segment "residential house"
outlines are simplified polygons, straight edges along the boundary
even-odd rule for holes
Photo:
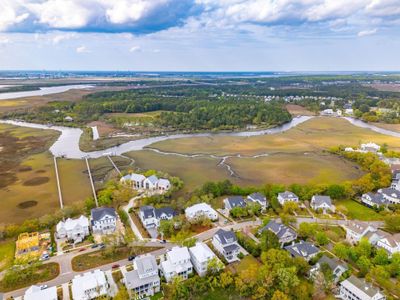
[[[239,260],[238,257],[239,252],[240,254],[240,247],[238,243],[237,238],[234,232],[233,231],[223,230],[224,229],[219,229],[215,234],[212,240],[212,243],[216,251],[218,251],[228,262],[229,263]]]
[[[169,180],[168,179],[160,178],[158,181],[158,190],[162,191],[166,191],[170,189],[171,188],[171,184]]]
[[[160,291],[160,278],[158,274],[158,269],[156,260],[154,256],[150,254],[146,254],[144,255],[138,256],[134,259],[133,263],[134,269],[130,271],[123,274],[123,281],[127,288],[134,293],[136,299],[142,298],[147,296],[151,296]]]
[[[51,287],[44,288],[39,286],[33,285],[31,287],[26,290],[23,299],[26,300],[58,300],[57,293],[57,289],[55,286]]]
[[[308,261],[314,257],[320,252],[319,248],[308,242],[300,241],[299,243],[284,247],[284,249],[288,251],[293,257],[299,257],[303,258],[307,261]]]
[[[167,282],[170,282],[174,277],[178,276],[184,279],[187,279],[189,275],[193,273],[193,266],[191,262],[189,251],[187,247],[174,247],[165,254],[165,260],[160,263],[160,269],[165,278]]]
[[[269,205],[269,204],[266,198],[263,194],[256,192],[257,193],[253,193],[247,196],[247,202],[250,203],[256,203],[260,205],[262,209],[266,209]]]
[[[392,255],[395,253],[400,252],[400,233],[392,234],[390,234],[385,232],[381,237],[381,238],[377,240],[376,245],[376,247],[384,249],[390,254],[388,255]]]
[[[377,229],[374,227],[365,222],[363,222],[355,220],[356,221],[348,221],[346,225],[343,226],[346,232],[346,240],[351,243],[354,244],[359,242],[362,238],[366,236],[367,233],[371,232],[375,232]]]
[[[268,230],[274,233],[278,238],[282,248],[284,244],[285,244],[289,243],[297,239],[297,234],[294,230],[283,224],[279,223],[274,220],[271,220],[268,224],[259,230],[259,234],[266,230]]]
[[[345,300],[385,300],[386,298],[379,289],[375,287],[368,283],[363,279],[358,278],[353,275],[340,283],[340,288],[338,298]]]
[[[313,267],[310,271],[311,277],[315,276],[317,272],[321,270],[321,268],[324,264],[327,265],[332,272],[334,280],[334,282],[338,282],[341,277],[345,271],[346,272],[348,269],[347,263],[343,263],[339,260],[335,258],[331,258],[327,257],[329,256],[323,255]]]
[[[369,142],[370,143],[361,144],[360,149],[361,151],[366,152],[370,152],[375,153],[379,152],[381,147],[375,143]]]
[[[82,242],[85,237],[89,235],[89,219],[83,215],[76,219],[69,218],[65,221],[61,221],[57,224],[56,228],[56,232],[57,238],[62,239],[66,239],[74,241],[76,243]]]
[[[132,173],[122,177],[121,180],[122,182],[127,183],[129,182],[132,186],[132,188],[139,190],[144,188],[144,182],[146,179],[145,175]]]
[[[396,189],[388,188],[383,188],[378,190],[378,193],[382,194],[382,195],[389,205],[390,204],[400,204],[400,191]]]
[[[72,285],[71,289],[72,293],[72,300],[86,300],[95,299],[102,296],[106,296],[108,293],[108,288],[109,286],[106,279],[105,273],[98,269],[91,272],[88,272],[80,275],[76,275],[72,280]]]
[[[320,112],[322,113],[319,113],[323,116],[333,116],[334,114],[334,113],[333,109],[326,109]]]
[[[147,190],[154,190],[158,189],[158,177],[154,175],[152,175],[144,180],[144,188]]]
[[[241,196],[231,196],[226,198],[222,201],[224,202],[225,210],[229,211],[234,208],[236,207],[240,207],[243,208],[246,206],[246,202],[245,202],[243,197]]]
[[[185,215],[188,220],[193,220],[200,217],[204,217],[208,218],[213,221],[219,220],[218,219],[218,213],[208,204],[204,203],[200,203],[189,207],[185,209]]]
[[[117,224],[117,216],[114,208],[106,207],[99,207],[101,208],[96,208],[91,210],[91,222],[93,233],[102,234],[109,234],[115,232]]]
[[[171,188],[171,184],[169,180],[164,178],[160,178],[160,180],[157,176],[153,175],[147,178],[143,175],[142,174],[138,174],[132,173],[134,174],[129,174],[124,176],[119,180],[124,183],[129,183],[131,184],[133,189],[139,190],[143,190],[154,191],[164,192],[170,189]]]
[[[311,201],[310,205],[312,209],[317,210],[315,211],[320,210],[324,212],[322,213],[326,213],[327,211],[334,212],[335,210],[335,208],[330,197],[329,196],[315,195],[314,195],[311,200]]]
[[[344,108],[344,113],[348,115],[353,115],[354,112],[351,104],[347,103],[348,104],[345,104],[343,108]]]
[[[142,206],[139,210],[139,217],[144,227],[148,228],[159,227],[161,219],[162,220],[169,220],[173,219],[173,217],[177,215],[173,208],[169,207],[155,208],[152,206]]]
[[[198,274],[200,276],[204,276],[207,274],[208,268],[208,263],[213,259],[218,259],[214,253],[211,250],[205,243],[198,242],[195,246],[189,248],[189,251],[192,263],[194,268]]]
[[[299,199],[297,195],[292,192],[288,191],[286,191],[282,193],[279,193],[277,199],[281,206],[282,206],[287,202],[291,201],[292,202],[299,202]]]
[[[361,198],[362,203],[363,203],[367,206],[371,207],[371,208],[375,207],[379,207],[384,206],[388,204],[388,202],[381,193],[376,193],[368,192],[370,193],[363,194]]]

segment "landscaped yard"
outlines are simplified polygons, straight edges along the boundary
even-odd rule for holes
[[[341,205],[342,206],[347,210],[347,217],[350,219],[355,219],[365,221],[372,221],[381,220],[384,218],[383,217],[372,209],[369,208],[353,200],[341,200],[336,203],[336,205],[339,209]]]
[[[29,272],[19,271],[18,272],[14,271],[12,276],[8,277],[9,279],[5,283],[5,280],[0,281],[0,292],[6,292],[19,289],[25,287],[54,279],[59,275],[59,265],[56,263],[47,263],[37,267],[34,273]],[[7,273],[5,276],[7,277]]]
[[[9,239],[4,241],[0,242],[0,271],[1,271],[11,266],[14,258],[15,250],[15,243],[14,239]]]

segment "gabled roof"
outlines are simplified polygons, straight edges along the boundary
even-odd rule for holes
[[[379,206],[380,205],[386,204],[387,202],[386,200],[381,193],[374,193],[370,192],[364,195],[365,196],[373,203]]]
[[[382,188],[384,189],[380,189],[378,192],[389,197],[394,198],[400,199],[400,191],[397,190],[392,188]]]
[[[347,264],[340,261],[340,260],[333,258],[329,258],[328,256],[324,255],[319,259],[318,264],[320,265],[324,264],[324,263],[328,265],[331,270],[333,271],[339,266],[344,267],[342,268],[348,269]]]
[[[146,219],[155,217],[155,210],[153,206],[143,206],[141,207],[140,207],[139,211],[143,214],[143,218]]]
[[[203,202],[204,203],[201,203],[195,204],[185,209],[185,213],[190,215],[191,214],[195,214],[199,212],[214,212],[216,213],[214,209],[208,204]]]
[[[168,179],[160,178],[158,181],[158,185],[161,186],[166,186],[170,185],[170,181]]]
[[[318,248],[312,244],[308,242],[300,241],[302,242],[293,245],[287,246],[286,245],[285,249],[290,252],[293,256],[306,258],[309,256],[317,253],[321,251]]]
[[[148,182],[149,180],[154,186],[158,181],[158,180],[157,176],[153,175],[147,178]]]
[[[324,204],[327,204],[329,206],[333,205],[332,204],[331,198],[328,196],[318,195],[314,195],[312,198],[312,204],[316,206],[320,206]]]
[[[147,274],[153,272],[158,269],[156,260],[154,256],[150,254],[145,254],[147,255],[142,255],[135,258],[135,265],[136,265],[139,277],[143,277],[142,276]]]
[[[43,289],[39,286],[34,285],[27,289],[24,296],[24,300],[48,300],[57,299],[57,288],[54,286]]]
[[[261,232],[266,230],[270,230],[272,232],[280,239],[286,234],[288,233],[291,235],[296,236],[296,232],[292,229],[283,224],[279,223],[274,220],[271,220],[268,224],[261,229]]]
[[[78,226],[87,227],[89,226],[89,222],[88,218],[82,215],[79,218],[75,219],[68,218],[65,222],[61,221],[57,224],[56,229],[57,227],[57,231],[63,228],[68,231],[68,230],[72,230]]]
[[[246,205],[246,204],[243,197],[241,196],[229,196],[231,197],[227,197],[226,199],[231,207],[245,207]]]
[[[169,217],[173,217],[177,215],[177,214],[173,208],[169,207],[161,207],[163,208],[159,208],[155,209],[155,215],[158,220],[161,216],[163,214],[167,215]]]
[[[195,257],[197,261],[201,263],[204,262],[205,262],[215,257],[217,257],[216,256],[206,244],[201,242],[197,242],[196,245],[190,248],[189,249],[190,254]]]
[[[247,196],[247,199],[254,202],[258,201],[259,202],[264,203],[268,202],[266,201],[266,197],[263,194],[256,192],[257,193],[253,193]]]
[[[190,255],[187,247],[173,247],[172,249],[168,251],[166,255],[172,264],[178,264],[180,261],[185,260],[190,260]]]
[[[365,280],[361,279],[358,278],[353,275],[350,276],[350,277],[342,282],[341,281],[341,285],[345,285],[344,286],[348,285],[356,287],[359,291],[361,291],[366,294],[370,297],[372,298],[373,297],[378,293],[380,293],[380,290],[372,285],[366,282]]]
[[[140,174],[132,173],[130,179],[131,180],[136,182],[140,182],[145,180],[147,178],[144,175]]]
[[[220,240],[222,245],[225,245],[230,244],[237,241],[237,239],[235,233],[232,231],[228,231],[221,229],[220,229],[214,234],[218,236],[219,240]]]
[[[97,221],[102,219],[103,217],[107,215],[112,217],[115,218],[116,218],[116,213],[114,208],[106,207],[101,207],[99,208],[95,208],[91,210],[91,216],[93,221]]]
[[[284,199],[291,199],[298,198],[298,196],[292,192],[288,191],[284,191],[286,192],[279,193],[278,196]]]
[[[360,221],[354,220],[356,221],[349,221],[348,224],[345,225],[345,227],[352,231],[358,233],[356,234],[361,234],[365,232],[366,228],[367,230],[368,226],[371,226],[368,223]]]

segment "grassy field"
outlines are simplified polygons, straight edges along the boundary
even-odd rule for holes
[[[286,104],[286,108],[289,112],[291,114],[294,116],[300,116],[298,115],[305,116],[311,116],[316,114],[311,111],[310,111],[304,107],[303,107],[299,105],[292,104],[288,104],[287,106]]]
[[[341,200],[343,201],[338,201],[336,204],[337,207],[342,206],[344,206],[347,211],[348,211],[347,216],[351,219],[355,219],[365,221],[372,221],[381,220],[383,219],[381,215],[377,213],[373,210],[353,200]]]
[[[15,250],[15,243],[14,239],[7,239],[9,240],[1,241],[0,244],[0,271],[1,271],[11,266],[14,258]]]

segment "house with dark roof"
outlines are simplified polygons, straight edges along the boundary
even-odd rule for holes
[[[262,209],[268,208],[269,204],[266,198],[263,194],[256,192],[257,193],[253,193],[247,196],[246,201],[249,203],[256,203],[260,205]]]
[[[106,207],[101,207],[99,208],[95,208],[91,210],[91,221],[92,229],[93,233],[104,234],[109,234],[115,232],[116,228],[117,219],[117,215],[114,208]]]
[[[342,262],[339,260],[335,258],[331,258],[325,255],[323,255],[314,266],[310,271],[310,275],[311,277],[315,277],[317,273],[317,272],[321,271],[321,267],[326,264],[332,272],[333,276],[335,282],[338,282],[341,277],[348,269],[347,263]]]
[[[389,203],[388,202],[381,193],[376,193],[368,192],[370,193],[363,194],[361,198],[362,203],[369,207],[373,208],[374,207],[380,207],[385,206]]]
[[[218,251],[229,263],[232,262],[239,260],[237,256],[240,252],[240,247],[237,240],[235,233],[232,231],[225,230],[221,229],[219,229],[215,234],[212,240],[212,243],[216,251]]]
[[[287,202],[299,202],[299,199],[297,195],[292,192],[288,191],[286,191],[282,193],[278,193],[277,199],[281,206],[282,206]]]
[[[177,215],[176,211],[170,207],[155,208],[152,206],[142,206],[139,210],[139,217],[143,225],[149,232],[152,237],[155,238],[158,236],[157,230],[152,230],[159,227],[161,220],[169,220],[173,219],[173,217]]]
[[[303,258],[307,261],[308,261],[314,257],[320,252],[319,248],[308,242],[300,241],[299,243],[284,247],[284,249],[288,251],[293,257],[299,257]]]
[[[329,196],[315,195],[314,195],[311,200],[310,204],[311,208],[317,211],[318,210],[324,211],[322,212],[325,213],[328,211],[334,212],[335,210],[335,208],[330,197]]]
[[[242,208],[246,206],[246,203],[243,197],[241,196],[232,196],[228,197],[223,200],[224,204],[226,210],[229,211],[233,208],[238,207],[242,207]]]
[[[294,230],[283,224],[279,223],[275,220],[271,220],[268,224],[260,229],[259,231],[260,235],[263,231],[268,230],[274,233],[278,238],[282,248],[284,244],[285,244],[289,243],[297,239],[297,234]]]
[[[389,188],[378,189],[378,193],[382,194],[382,195],[386,201],[390,204],[400,204],[400,191],[395,189]]]
[[[340,289],[338,297],[339,299],[348,300],[385,300],[386,298],[384,294],[376,287],[368,283],[363,279],[358,278],[353,275],[340,283]]]

